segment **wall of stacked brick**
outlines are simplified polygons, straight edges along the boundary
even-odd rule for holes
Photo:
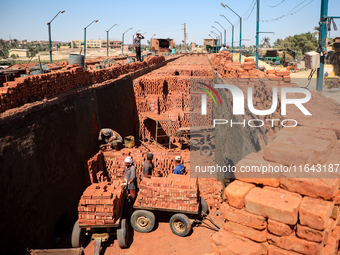
[[[105,182],[93,184],[87,187],[80,199],[78,207],[78,217],[79,225],[88,226],[94,225],[98,226],[102,226],[115,224],[118,219],[119,219],[120,211],[122,208],[122,203],[124,199],[124,191],[120,185],[122,181],[117,180],[110,182]]]
[[[335,172],[336,164],[339,164],[340,154],[340,121],[310,120],[304,122],[302,126],[281,130],[274,135],[274,140],[257,153],[251,153],[236,164],[237,170],[242,166],[269,166],[292,165],[313,166],[317,169],[317,165],[326,166],[333,164],[334,171],[319,178],[319,173],[309,174],[305,172],[301,176],[294,174],[277,175],[272,178],[258,174],[249,175],[235,174],[237,180],[231,183],[225,190],[223,195],[224,201],[221,208],[222,215],[225,220],[224,228],[212,236],[211,243],[212,247],[220,254],[266,254],[270,255],[311,254],[320,254],[325,255],[338,254],[340,234],[340,207],[339,174]]]
[[[171,138],[177,142],[176,132],[178,128],[190,126],[190,82],[197,82],[213,77],[212,70],[208,60],[207,56],[185,56],[174,61],[134,81],[134,87],[137,109],[138,113],[142,113],[151,111],[171,119]],[[154,140],[155,128],[155,124],[151,121],[144,120],[142,122],[141,135],[144,140],[150,137]],[[170,127],[169,122],[164,121],[160,123],[161,128],[159,135],[170,135]]]
[[[81,87],[92,85],[97,83],[101,83],[108,80],[117,78],[118,76],[139,70],[148,66],[161,62],[165,60],[164,56],[156,56],[152,57],[148,56],[143,62],[136,62],[123,65],[117,64],[108,68],[100,70],[86,70],[78,66],[73,65],[69,65],[62,69],[51,73],[45,74],[34,75],[27,77],[16,78],[15,81],[4,83],[4,87],[0,87],[0,113],[10,109],[18,107],[28,103],[43,99]]]
[[[167,178],[154,177],[150,178],[144,178],[141,182],[139,186],[139,192],[136,201],[135,206],[151,207],[169,209],[182,210],[194,212],[198,212],[199,208],[199,196],[198,183],[197,179],[193,179],[186,177],[188,176],[170,174]]]

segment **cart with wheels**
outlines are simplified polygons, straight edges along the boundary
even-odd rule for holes
[[[169,221],[170,228],[174,234],[182,237],[187,236],[190,232],[194,223],[202,216],[208,213],[208,205],[205,199],[201,197],[200,200],[200,204],[197,208],[197,211],[180,210],[155,207],[151,207],[139,206],[134,205],[133,208],[136,209],[132,215],[130,220],[132,228],[138,232],[146,233],[150,232],[154,228],[156,220],[154,212],[157,211],[168,212],[173,213]]]
[[[98,197],[92,195],[91,199],[83,199],[90,197],[89,195],[85,196],[87,191],[91,192],[91,186],[84,192],[79,204],[89,203],[83,207],[78,206],[79,214],[79,218],[75,223],[72,231],[71,242],[73,248],[82,247],[84,244],[84,240],[86,236],[90,236],[92,240],[96,240],[95,253],[93,254],[99,254],[101,243],[107,241],[111,235],[115,235],[117,239],[120,248],[124,248],[128,247],[129,237],[129,231],[128,222],[124,214],[123,215],[125,201],[127,197],[125,188],[121,192],[119,198],[112,199],[112,195],[104,194],[108,190],[104,190],[103,194]],[[83,220],[82,212],[87,213],[85,217],[94,220]],[[104,220],[99,217],[108,218],[110,220]],[[95,188],[93,194],[95,194],[96,190]],[[92,184],[99,186],[98,184]],[[105,216],[107,215],[113,215],[111,216]]]

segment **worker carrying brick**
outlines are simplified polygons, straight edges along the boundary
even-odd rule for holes
[[[128,190],[128,194],[130,194],[133,201],[135,200],[137,194],[136,193],[137,184],[136,180],[136,170],[133,164],[133,161],[131,157],[126,157],[124,161],[125,163],[124,172],[125,170],[126,176],[126,186]]]
[[[136,52],[136,60],[141,62],[142,61],[141,58],[141,39],[144,39],[143,35],[139,34],[141,33],[136,33],[136,38],[134,40],[134,45]]]
[[[185,167],[182,163],[181,165],[181,156],[177,156],[176,155],[175,160],[177,164],[177,165],[174,170],[174,174],[176,174],[183,175],[185,172]]]
[[[121,145],[123,140],[119,133],[113,130],[108,128],[105,128],[100,130],[98,140],[102,141],[102,140],[106,143],[101,145],[100,146],[101,149],[103,146],[107,146],[109,145],[114,149],[118,150],[120,145]]]
[[[153,155],[152,153],[148,153],[147,155],[147,159],[144,161],[143,170],[143,177],[150,178],[152,177],[152,173],[154,168],[154,165],[152,161],[153,159]]]

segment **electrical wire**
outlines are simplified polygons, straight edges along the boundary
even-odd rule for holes
[[[256,5],[256,2],[255,2],[252,9],[247,18],[244,19],[244,21],[247,21],[250,17],[253,12]]]
[[[308,86],[302,87],[305,88],[307,89],[311,82],[312,78],[315,73],[317,69],[312,69],[310,74],[308,78],[308,82],[309,81],[307,85]]]
[[[312,0],[305,5],[303,6],[299,9],[294,12],[291,11],[292,11],[302,4],[308,0],[305,0],[291,10],[289,12],[279,17],[274,19],[266,20],[259,20],[262,22],[268,22],[275,21],[288,16],[289,15],[293,15],[295,14],[307,6],[312,2],[315,0]],[[291,13],[288,13],[290,12],[291,12]]]
[[[252,7],[256,1],[257,0],[253,0],[253,1],[250,5],[248,9],[243,15],[242,17],[244,17],[249,11]]]
[[[268,7],[273,8],[277,7],[278,6],[284,2],[286,0],[283,0],[278,4],[274,6],[270,6],[265,0],[263,0]]]

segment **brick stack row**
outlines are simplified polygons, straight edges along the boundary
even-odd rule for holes
[[[90,159],[88,161],[87,175],[90,176],[88,185],[102,181],[96,177],[102,176],[102,180],[106,180],[103,178],[105,177],[109,180],[121,180],[125,178],[124,165],[125,167],[124,159],[128,156],[133,158],[134,165],[136,169],[138,183],[142,174],[144,162],[149,152],[146,148],[142,147],[138,148],[133,148],[129,149],[125,148],[119,151],[100,151]],[[155,176],[167,176],[173,173],[176,166],[175,157],[177,156],[181,156],[181,152],[155,151],[157,152],[152,152],[154,155],[153,163],[155,168],[153,174]],[[188,159],[183,158],[185,165]]]
[[[220,254],[266,254],[270,255],[285,254],[327,255],[337,254],[339,248],[340,232],[340,209],[339,173],[335,170],[340,158],[340,122],[333,121],[313,120],[306,120],[303,126],[292,128],[286,128],[276,133],[273,142],[264,147],[259,153],[252,153],[237,163],[236,169],[246,166],[252,167],[267,166],[277,167],[295,165],[305,167],[308,163],[309,171],[304,170],[302,174],[289,172],[272,174],[252,173],[243,174],[237,171],[234,176],[238,179],[227,186],[223,194],[224,203],[221,208],[222,216],[226,221],[222,230],[215,234],[211,240],[212,247]],[[311,169],[318,169],[318,164],[328,166],[333,163],[333,171],[327,175]]]
[[[88,71],[78,66],[71,65],[66,67],[67,70],[59,70],[56,72],[45,74],[34,75],[27,77],[16,78],[15,81],[4,83],[4,87],[0,88],[0,113],[10,109],[18,107],[28,103],[46,98],[55,95],[66,92],[79,87],[87,86],[92,84],[101,83],[108,80],[116,78],[120,75],[139,70],[147,66],[164,61],[164,56],[156,56],[148,61],[140,63],[132,63],[124,65],[118,65],[102,70],[94,70]]]
[[[161,177],[143,178],[139,186],[140,189],[137,197],[135,205],[138,206],[158,208],[189,211],[196,212],[199,210],[199,196],[197,179],[191,179],[185,176],[179,175],[170,175],[166,178]]]
[[[83,193],[79,202],[78,209],[78,217],[80,226],[92,226],[90,225],[102,226],[115,224],[120,217],[119,213],[123,205],[124,193],[123,195],[124,190],[119,185],[123,182],[117,181],[107,182],[93,184],[87,187],[87,188]]]

